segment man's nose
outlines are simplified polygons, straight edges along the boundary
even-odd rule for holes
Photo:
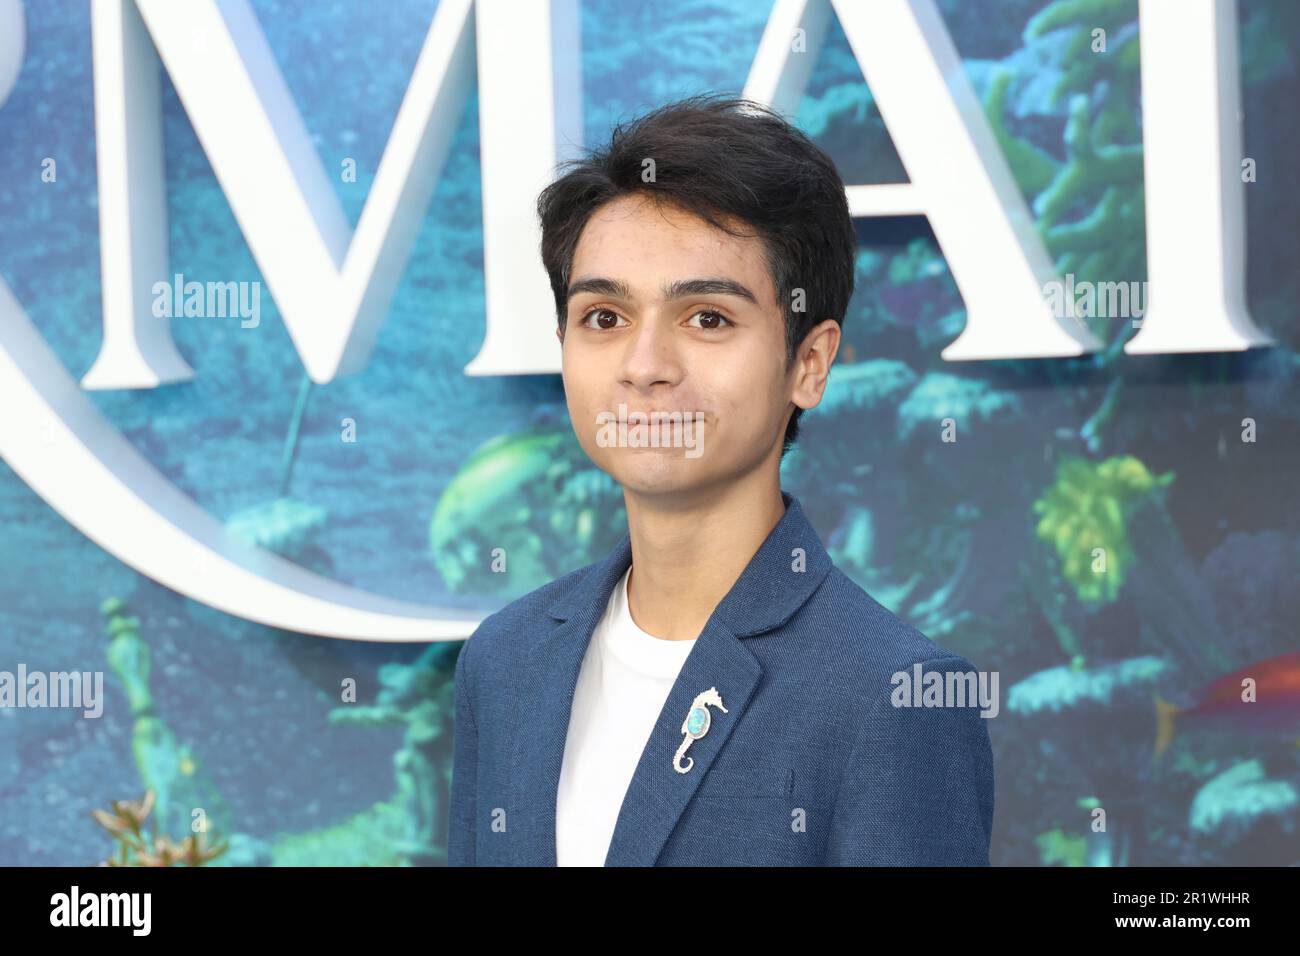
[[[644,317],[637,323],[627,339],[622,371],[624,380],[637,387],[644,387],[661,382],[675,382],[680,376],[680,358],[677,354],[671,328],[655,316]]]

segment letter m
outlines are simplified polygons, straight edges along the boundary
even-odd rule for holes
[[[557,163],[581,149],[581,109],[576,61],[578,49],[577,0],[441,0],[425,39],[355,230],[351,227],[248,0],[96,0],[92,7],[95,113],[99,184],[104,336],[99,356],[80,384],[87,389],[146,388],[194,377],[173,343],[169,326],[151,315],[152,283],[169,280],[159,61],[167,71],[308,374],[318,384],[364,367],[410,253],[478,70],[487,334],[481,352],[465,371],[483,375],[555,370],[559,363],[551,310],[525,323],[520,318],[550,301],[550,288],[536,252],[539,231],[533,212],[536,194],[552,180]]]

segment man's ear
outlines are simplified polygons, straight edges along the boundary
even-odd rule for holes
[[[816,407],[820,402],[826,386],[831,366],[838,351],[841,338],[841,327],[835,320],[828,319],[811,329],[800,346],[794,367],[795,380],[791,399],[795,405],[806,410]]]

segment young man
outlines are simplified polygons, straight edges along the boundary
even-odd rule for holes
[[[882,606],[833,566],[797,500],[779,487],[779,461],[796,436],[799,416],[822,399],[853,285],[855,239],[843,184],[829,158],[776,114],[746,101],[710,95],[669,105],[615,131],[609,147],[572,166],[539,197],[543,258],[555,294],[567,405],[577,438],[594,463],[623,486],[630,532],[608,557],[528,594],[484,620],[460,653],[455,672],[455,731],[448,847],[452,865],[987,865],[994,796],[991,747],[974,695],[962,706],[914,706],[913,684],[969,687],[976,675],[970,661],[944,650]]]

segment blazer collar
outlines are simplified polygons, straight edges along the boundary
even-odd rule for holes
[[[774,629],[789,619],[816,589],[832,564],[815,530],[808,521],[797,498],[781,490],[786,511],[713,614],[738,637],[748,637]],[[594,613],[593,626],[603,613],[613,589],[631,563],[630,533],[626,533],[609,555],[591,567],[570,591],[551,605],[548,612],[559,621]],[[805,570],[800,574],[791,573],[796,561],[802,557]]]
[[[785,512],[706,623],[670,691],[625,794],[605,865],[652,865],[713,760],[739,721],[762,676],[762,666],[741,640],[774,629],[788,621],[815,591],[833,565],[796,498],[782,490]],[[555,825],[557,792],[576,682],[593,630],[603,615],[614,587],[631,563],[630,533],[610,553],[580,576],[570,591],[547,609],[560,623],[540,638],[530,654],[522,683],[512,767],[510,812],[517,819],[520,838],[511,842],[512,863],[517,865],[556,866]],[[694,760],[689,773],[677,773],[672,762],[683,737],[683,723],[697,694],[716,687],[727,712],[710,707],[711,724],[706,736],[693,741],[686,755]]]

